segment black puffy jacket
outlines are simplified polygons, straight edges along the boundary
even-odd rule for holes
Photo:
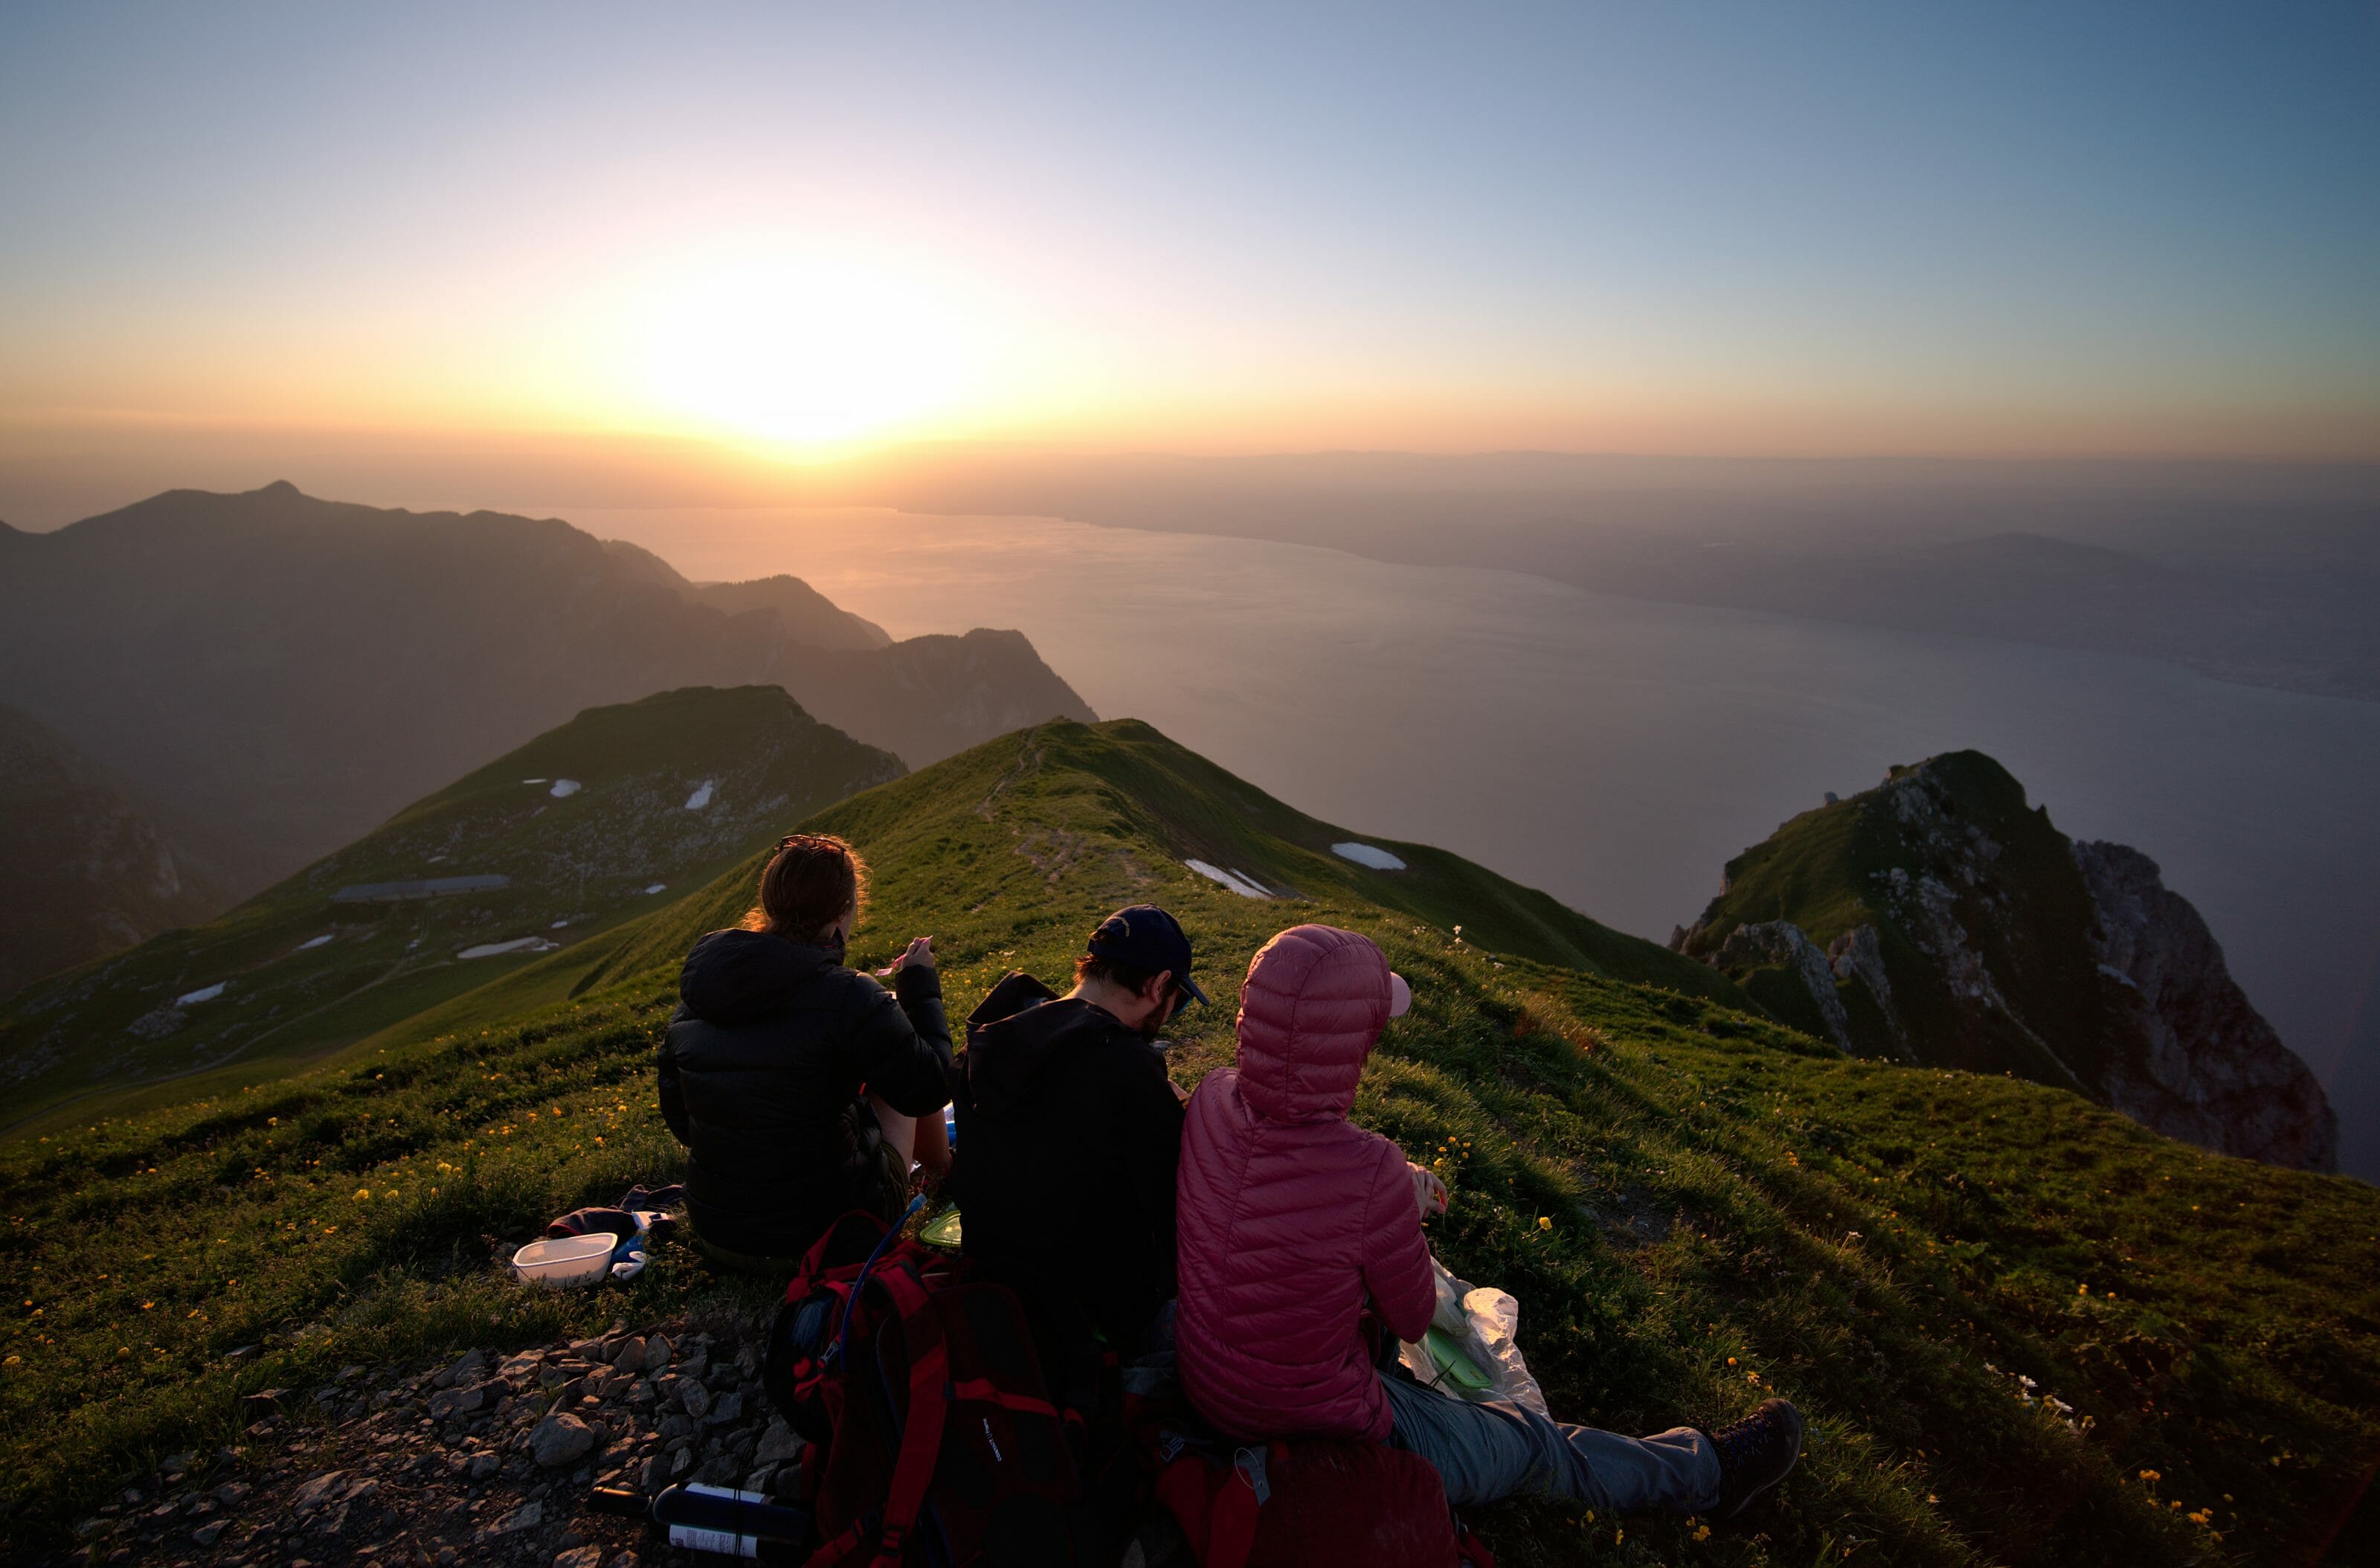
[[[686,1187],[690,1219],[698,1234],[725,1249],[758,1255],[797,1257],[841,1214],[868,1202],[877,1186],[873,1148],[857,1146],[848,1110],[864,1087],[906,1115],[923,1116],[946,1104],[951,1046],[938,975],[932,967],[906,966],[896,976],[894,992],[842,965],[840,952],[761,932],[731,930],[709,933],[694,945],[681,973],[681,1002],[659,1050],[659,1092],[664,1120],[690,1153]]]
[[[1031,976],[1015,971],[1003,979],[968,1019],[966,1049],[958,1059],[955,1114],[958,1136],[949,1185],[962,1209],[965,1253],[986,1275],[1012,1286],[1037,1311],[1058,1306],[1078,1312],[1119,1351],[1130,1355],[1158,1307],[1174,1295],[1176,1172],[1184,1119],[1160,1051],[1105,1011],[1081,999],[1061,999]]]

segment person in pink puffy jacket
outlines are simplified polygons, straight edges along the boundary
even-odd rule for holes
[[[1411,994],[1371,940],[1352,931],[1307,924],[1277,934],[1252,960],[1242,994],[1236,1066],[1210,1073],[1189,1101],[1177,1178],[1179,1295],[1175,1330],[1181,1383],[1195,1407],[1223,1434],[1245,1440],[1321,1436],[1385,1440],[1432,1462],[1456,1507],[1533,1491],[1605,1507],[1730,1514],[1787,1474],[1799,1455],[1803,1421],[1789,1403],[1771,1399],[1746,1419],[1713,1433],[1682,1427],[1640,1440],[1552,1420],[1509,1401],[1466,1402],[1416,1382],[1366,1344],[1359,1321],[1367,1307],[1397,1339],[1418,1342],[1428,1330],[1437,1298],[1423,1213],[1444,1206],[1444,1190],[1390,1140],[1347,1120],[1366,1060],[1389,1018],[1403,1012]]]

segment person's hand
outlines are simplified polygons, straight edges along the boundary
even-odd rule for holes
[[[1166,1085],[1179,1102],[1185,1104],[1190,1098],[1190,1091],[1184,1088],[1169,1077]]]
[[[1448,1201],[1448,1191],[1442,1181],[1432,1172],[1409,1161],[1408,1165],[1417,1207],[1423,1218],[1445,1212]]]
[[[932,948],[933,938],[929,935],[915,938],[905,951],[891,965],[875,972],[880,977],[890,977],[905,968],[915,966],[931,968],[935,966],[935,957]]]

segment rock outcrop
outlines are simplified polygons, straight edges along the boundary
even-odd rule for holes
[[[2126,986],[2147,1051],[2109,1076],[2108,1103],[2138,1120],[2206,1147],[2228,1148],[2283,1165],[2323,1170],[2335,1168],[2338,1121],[2320,1087],[2231,978],[2219,945],[2194,906],[2163,884],[2157,864],[2138,850],[2110,842],[2075,843],[2074,855],[2100,914],[2093,945],[2102,971]]]
[[[2337,1120],[2317,1083],[2232,980],[2215,938],[2189,902],[2164,886],[2154,861],[2123,845],[2070,842],[1995,760],[1971,750],[1894,770],[1877,788],[1802,815],[1727,866],[1723,893],[1670,945],[1727,973],[1777,1016],[1862,1055],[2019,1076],[2080,1091],[2159,1131],[2218,1150],[2303,1169],[2336,1169]]]

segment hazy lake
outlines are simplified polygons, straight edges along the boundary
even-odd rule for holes
[[[644,544],[698,580],[791,572],[898,637],[984,625],[1018,627],[1102,716],[1137,716],[1305,811],[1366,833],[1440,844],[1628,930],[1661,941],[1715,893],[1723,862],[1797,810],[1877,783],[1888,765],[1964,746],[1998,757],[2067,833],[2134,844],[2204,913],[2252,999],[2333,1089],[2352,1170],[2380,1178],[2380,705],[2226,686],[2155,662],[1603,597],[1513,573],[1395,566],[1306,547],[1109,529],[1046,518],[916,517],[880,511],[578,511],[561,514],[596,533]]]

